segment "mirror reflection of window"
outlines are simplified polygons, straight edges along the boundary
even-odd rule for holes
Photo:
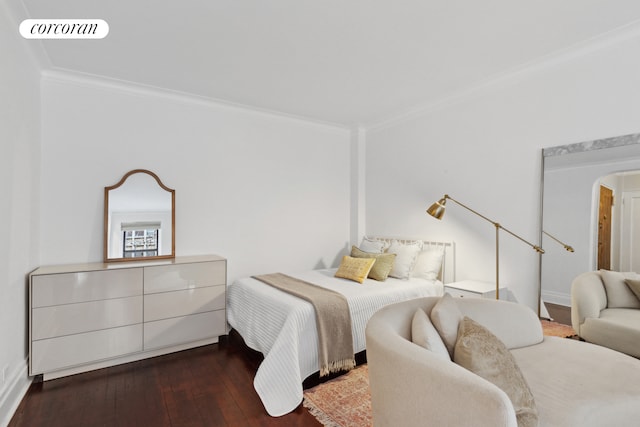
[[[158,255],[160,229],[161,229],[160,223],[141,224],[139,223],[130,223],[126,224],[122,224],[123,242],[123,258],[134,258],[154,256]]]

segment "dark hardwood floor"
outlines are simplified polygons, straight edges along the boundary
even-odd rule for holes
[[[247,348],[238,334],[232,331],[231,335],[221,338],[220,343],[171,354],[49,381],[33,383],[8,426],[17,427],[133,426],[173,427],[230,426],[320,426],[321,424],[300,405],[293,413],[275,418],[268,415],[253,387],[253,377],[262,358],[260,354]],[[570,325],[570,307],[546,303],[549,313],[556,322]],[[304,382],[306,387],[314,386],[318,379],[311,378]],[[361,354],[358,363],[364,362]]]
[[[293,413],[275,418],[268,415],[253,387],[253,377],[262,358],[260,354],[249,350],[238,335],[233,332],[229,336],[221,338],[220,343],[158,357],[49,381],[33,383],[10,422],[8,427],[48,427],[101,426],[136,427],[265,426],[322,426],[301,404]]]
[[[545,302],[545,305],[549,314],[554,321],[563,324],[571,326],[571,308],[566,306]]]

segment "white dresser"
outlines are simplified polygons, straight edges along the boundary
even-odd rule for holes
[[[31,376],[42,374],[45,380],[168,353],[217,342],[219,336],[226,333],[225,301],[226,283],[226,259],[213,255],[181,257],[165,261],[104,264],[100,263],[41,267],[30,274],[30,339],[29,372]]]

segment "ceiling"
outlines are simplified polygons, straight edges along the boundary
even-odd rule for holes
[[[416,108],[434,103],[494,78],[632,23],[640,18],[640,0],[482,0],[315,0],[22,0],[29,18],[83,18],[104,19],[110,26],[109,36],[100,40],[47,40],[42,43],[53,69],[69,70],[198,96],[220,101],[347,126],[375,124]]]

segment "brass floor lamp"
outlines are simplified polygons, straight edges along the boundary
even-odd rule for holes
[[[447,200],[450,200],[455,203],[494,225],[496,232],[496,242],[495,246],[496,254],[496,299],[499,299],[499,234],[500,230],[504,231],[530,246],[539,254],[543,254],[544,250],[540,247],[531,243],[509,230],[505,228],[500,224],[490,219],[451,197],[445,193],[444,197],[429,207],[426,212],[430,215],[439,220],[443,217],[446,207]]]

